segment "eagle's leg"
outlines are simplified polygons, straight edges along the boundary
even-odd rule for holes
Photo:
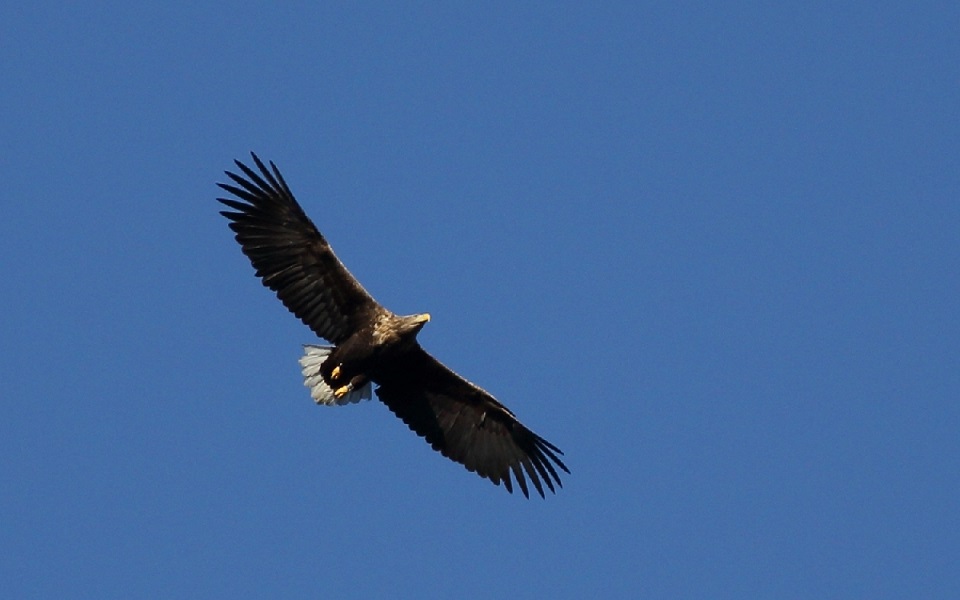
[[[352,390],[360,388],[367,383],[367,378],[363,375],[357,375],[352,378],[348,384],[334,390],[334,394],[337,399],[339,399],[351,392]],[[338,369],[335,369],[335,374]]]
[[[341,370],[340,365],[335,365],[331,373],[331,381],[335,381],[338,380],[341,374]]]

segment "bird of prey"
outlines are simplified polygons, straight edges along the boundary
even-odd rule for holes
[[[271,161],[269,170],[256,154],[250,153],[258,172],[239,161],[234,161],[241,174],[225,171],[231,182],[217,185],[235,198],[217,198],[231,210],[221,212],[265,287],[272,289],[287,308],[330,346],[307,344],[299,365],[312,397],[320,405],[342,405],[370,398],[373,385],[378,398],[415,433],[424,438],[436,451],[513,493],[511,474],[524,496],[529,497],[527,479],[543,498],[545,485],[553,493],[561,484],[557,469],[570,472],[559,457],[563,452],[519,422],[512,412],[486,391],[466,380],[424,351],[415,336],[430,318],[429,314],[396,315],[378,303],[349,272],[294,197],[277,167]]]

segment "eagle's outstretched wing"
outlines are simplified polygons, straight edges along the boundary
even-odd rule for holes
[[[245,177],[227,171],[226,175],[237,185],[218,183],[220,187],[240,200],[219,198],[217,200],[237,212],[221,211],[231,222],[229,226],[265,285],[275,292],[284,305],[319,336],[336,345],[347,338],[372,312],[383,310],[339,260],[328,243],[298,204],[276,166],[270,161],[270,171],[255,154],[251,153],[254,162],[259,169],[260,175],[240,162],[234,161]]]
[[[484,390],[462,378],[417,345],[389,362],[376,377],[378,397],[417,434],[425,438],[435,450],[498,485],[502,481],[507,490],[512,492],[511,473],[525,496],[530,497],[524,472],[540,495],[545,496],[542,482],[552,491],[562,485],[555,466],[569,473],[559,456],[563,452],[521,424],[513,414]]]

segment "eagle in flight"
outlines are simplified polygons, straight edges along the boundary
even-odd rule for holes
[[[570,473],[560,458],[562,451],[520,423],[513,413],[486,391],[464,379],[424,351],[415,336],[430,319],[429,313],[398,316],[379,304],[348,271],[293,196],[277,167],[271,161],[269,170],[255,154],[250,153],[259,173],[239,161],[234,162],[242,173],[225,172],[232,182],[217,185],[235,198],[217,200],[233,210],[221,212],[263,284],[273,290],[284,305],[308,327],[332,346],[306,345],[300,363],[306,386],[317,404],[335,406],[371,398],[374,384],[377,397],[414,432],[446,457],[513,493],[511,475],[525,496],[529,497],[527,477],[542,498],[545,486],[553,493],[561,484],[557,469]]]

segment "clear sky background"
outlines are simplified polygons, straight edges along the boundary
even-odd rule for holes
[[[118,3],[6,3],[0,10],[0,179],[0,383],[0,580],[7,598],[270,597],[627,598],[956,598],[960,593],[960,8],[956,2],[648,3]],[[433,314],[420,338],[427,350],[504,401],[528,426],[564,450],[570,471],[559,494],[525,501],[437,455],[378,402],[336,409],[313,406],[298,372],[301,344],[316,340],[255,278],[214,202],[223,171],[252,150],[277,163],[301,202],[344,261],[379,301],[397,312]]]

